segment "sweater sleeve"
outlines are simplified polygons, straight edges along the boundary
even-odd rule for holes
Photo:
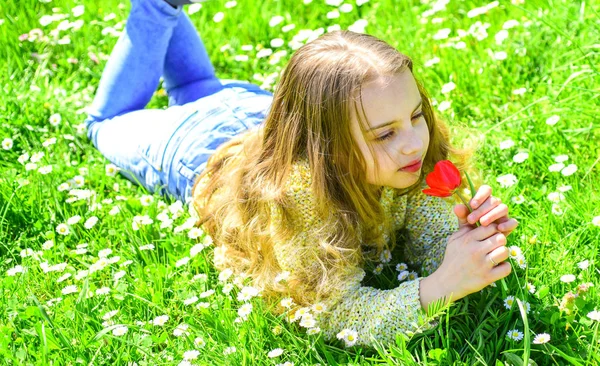
[[[357,266],[353,268],[345,268],[340,276],[341,281],[334,286],[321,304],[325,305],[325,311],[319,315],[317,325],[327,340],[336,339],[337,334],[345,329],[357,332],[356,345],[373,346],[373,340],[387,344],[394,344],[397,332],[409,335],[431,328],[435,324],[419,321],[425,314],[420,303],[419,291],[420,279],[404,282],[394,289],[384,290],[360,285],[365,273],[363,269]],[[285,242],[275,242],[274,247],[277,259],[282,270],[290,272],[291,277],[302,276],[298,268],[319,269],[316,260],[319,251],[318,238],[323,236],[321,220],[314,216],[315,201],[307,183],[302,181],[307,173],[301,174],[297,171],[290,176],[291,187],[288,191],[295,207],[291,207],[290,211],[296,220],[297,228],[303,231],[294,240]]]
[[[405,216],[405,226],[408,236],[408,242],[405,248],[404,255],[409,265],[422,269],[421,275],[425,277],[434,272],[442,263],[449,237],[458,230],[458,220],[453,211],[453,206],[440,197],[428,196],[421,192],[428,186],[424,182],[420,189],[408,195]]]

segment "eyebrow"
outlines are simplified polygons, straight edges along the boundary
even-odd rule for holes
[[[387,126],[392,124],[396,122],[394,119],[393,121],[389,121],[382,124],[378,126],[368,129],[367,132],[370,132]],[[422,101],[421,99],[415,108],[412,113],[414,114],[416,110],[420,108],[422,105]]]

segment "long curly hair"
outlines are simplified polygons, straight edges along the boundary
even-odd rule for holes
[[[340,268],[353,268],[379,256],[384,249],[393,249],[396,240],[393,231],[381,223],[388,222],[379,201],[382,188],[367,183],[365,160],[352,136],[349,122],[354,115],[360,120],[360,89],[364,84],[379,78],[413,71],[413,62],[387,43],[373,36],[346,31],[335,31],[324,35],[298,49],[283,72],[275,91],[271,108],[262,127],[237,136],[222,145],[210,159],[195,185],[193,202],[200,218],[198,223],[216,244],[214,263],[218,269],[231,268],[234,272],[247,274],[268,300],[285,293],[293,298],[296,304],[305,305],[325,297],[340,284]],[[315,239],[315,259],[320,264],[310,269],[296,268],[288,282],[276,282],[275,277],[282,271],[275,256],[273,243],[296,238],[298,227],[288,209],[292,203],[286,192],[286,184],[292,165],[303,158],[308,161],[312,181],[311,186],[318,217],[322,218],[323,230],[316,228],[315,233],[330,233]],[[460,150],[450,145],[448,126],[435,116],[430,99],[421,83],[416,82],[422,99],[422,110],[431,136],[420,180],[397,194],[405,194],[418,189],[426,174],[432,171],[436,162],[451,158],[461,171],[470,170],[471,150]],[[272,210],[278,210],[282,219],[280,224],[274,229]],[[389,243],[379,239],[384,228],[393,234]],[[371,251],[366,251],[360,243],[374,243]]]

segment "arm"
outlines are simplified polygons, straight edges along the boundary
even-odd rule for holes
[[[358,332],[357,345],[373,346],[373,339],[385,343],[395,343],[396,332],[409,334],[431,328],[433,324],[423,323],[419,326],[419,318],[424,315],[420,298],[419,287],[421,279],[405,282],[390,290],[381,290],[370,287],[361,286],[361,281],[365,273],[360,267],[344,268],[344,272],[337,276],[337,282],[333,283],[324,302],[326,310],[321,316],[318,324],[327,339],[334,339],[338,333],[344,329],[349,329]],[[307,183],[298,185],[299,180],[294,178],[292,173],[289,194],[295,206],[289,208],[299,228],[304,231],[292,241],[274,243],[275,254],[282,271],[289,271],[296,280],[303,281],[302,274],[306,269],[318,270],[319,266],[315,261],[319,251],[318,238],[323,236],[323,232],[317,233],[322,227],[322,221],[314,216],[314,201]],[[273,210],[272,217],[277,218],[277,213]],[[314,302],[320,301],[315,298]]]
[[[422,269],[422,275],[426,276],[434,273],[443,260],[449,237],[458,230],[458,220],[453,211],[453,206],[442,199],[438,197],[426,196],[420,189],[410,193],[407,198],[405,218],[405,226],[408,236],[404,254],[409,265]],[[423,182],[423,188],[427,185]]]

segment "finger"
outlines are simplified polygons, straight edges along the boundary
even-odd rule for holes
[[[498,224],[498,230],[502,232],[507,236],[513,231],[515,230],[519,223],[516,219],[513,218],[503,217],[499,219],[494,222]]]
[[[499,219],[508,215],[508,207],[505,203],[500,203],[495,207],[481,217],[479,220],[480,224],[485,226]]]
[[[498,281],[498,280],[506,277],[511,273],[512,269],[510,262],[506,261],[505,262],[499,263],[499,265],[492,268],[490,274],[490,278],[492,282]]]
[[[481,219],[481,217],[489,212],[502,203],[502,201],[498,198],[493,196],[489,196],[480,207],[469,214],[468,219],[469,223],[473,224]]]
[[[492,251],[488,254],[495,262],[499,264],[499,263],[503,262],[509,258],[509,251],[507,247],[505,246],[500,246]]]
[[[487,226],[481,226],[474,229],[469,232],[468,234],[472,240],[483,241],[495,234],[498,233],[497,224],[493,223]]]
[[[477,209],[491,194],[492,190],[490,186],[486,185],[482,185],[478,190],[473,198],[469,202],[472,209]]]
[[[453,210],[459,221],[459,225],[461,226],[469,223],[467,221],[467,216],[469,213],[468,207],[463,204],[458,204],[453,207]]]
[[[507,243],[506,237],[502,232],[497,232],[485,240],[481,244],[481,251],[486,254],[494,253],[494,251],[500,249],[498,248],[506,247]],[[498,262],[495,255],[491,257]],[[508,253],[508,250],[505,251]]]

